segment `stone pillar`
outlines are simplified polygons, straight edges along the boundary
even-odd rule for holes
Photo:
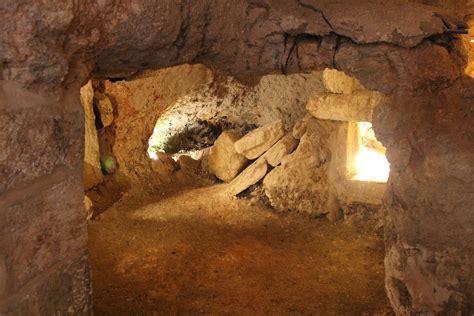
[[[91,313],[89,270],[87,260],[87,233],[83,202],[82,167],[83,155],[84,115],[80,105],[78,91],[69,97],[51,97],[25,90],[14,82],[1,81],[0,86],[0,182],[0,315],[62,315],[69,314],[82,315]]]

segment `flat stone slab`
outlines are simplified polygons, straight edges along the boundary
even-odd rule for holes
[[[256,129],[244,136],[233,145],[237,153],[244,155],[248,160],[253,160],[259,157],[264,153],[280,139],[284,136],[284,125],[282,120],[278,120]]]
[[[299,142],[298,140],[294,138],[291,134],[287,134],[274,145],[262,156],[266,159],[267,163],[274,167],[278,166],[281,162],[283,158],[292,152],[297,146]]]
[[[267,173],[268,169],[268,165],[265,158],[261,157],[249,166],[232,181],[229,185],[227,191],[230,195],[234,196],[242,192],[248,188],[262,179]]]
[[[380,100],[380,96],[377,92],[365,91],[357,91],[351,94],[333,94],[325,93],[313,95],[309,100],[306,107],[309,113],[316,118],[320,119],[344,121],[362,121],[371,122],[373,109]]]

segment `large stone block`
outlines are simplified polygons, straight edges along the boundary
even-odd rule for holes
[[[266,152],[263,156],[266,159],[267,163],[274,167],[278,166],[281,162],[284,157],[292,152],[296,148],[298,144],[298,140],[294,138],[290,133],[281,139]]]
[[[242,192],[248,188],[262,179],[266,174],[268,170],[268,165],[265,159],[261,157],[248,167],[233,180],[229,185],[227,191],[230,195],[234,196]]]
[[[322,75],[322,79],[324,87],[330,92],[336,94],[349,94],[353,93],[356,89],[360,88],[360,84],[357,79],[347,76],[344,72],[332,69],[325,69]]]
[[[257,158],[265,152],[273,145],[282,137],[284,136],[284,125],[282,120],[278,120],[256,129],[246,135],[236,142],[235,143],[235,150],[240,154],[244,155],[248,159],[252,160]]]
[[[372,114],[373,108],[377,105],[380,100],[379,94],[375,92],[365,91],[357,91],[352,94],[316,94],[311,97],[307,104],[307,109],[310,114],[319,119],[346,121],[372,121]]]
[[[328,131],[331,127],[329,122],[319,122],[314,118],[307,121],[307,130],[301,139],[297,149],[291,154],[284,157],[280,165],[275,168],[267,175],[263,181],[265,192],[271,203],[274,208],[281,211],[294,211],[318,215],[329,213],[332,201],[329,199],[330,187],[327,172],[330,156],[328,140]]]
[[[223,131],[215,142],[212,148],[208,161],[209,168],[216,177],[226,182],[228,182],[235,178],[243,168],[247,165],[248,161],[244,156],[236,152],[234,145],[236,141],[240,138],[239,135],[231,131]]]

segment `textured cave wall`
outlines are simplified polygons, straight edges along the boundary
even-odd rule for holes
[[[105,81],[103,93],[113,102],[116,109],[116,114],[114,120],[114,137],[112,147],[112,153],[117,161],[117,170],[125,179],[133,185],[161,183],[160,175],[153,172],[152,163],[147,154],[148,142],[158,117],[168,108],[174,104],[179,98],[206,88],[213,81],[213,75],[208,69],[200,65],[184,65],[145,73],[131,81]]]
[[[367,0],[341,2],[309,0],[200,1],[142,0],[58,1],[38,2],[19,0],[0,3],[0,56],[1,89],[0,94],[0,114],[4,128],[0,133],[1,148],[6,148],[0,157],[1,186],[0,275],[0,311],[20,314],[87,313],[90,306],[87,267],[85,260],[86,238],[81,178],[83,121],[77,93],[92,71],[94,76],[122,76],[145,69],[160,68],[186,63],[202,63],[222,73],[236,75],[256,75],[297,72],[334,67],[357,77],[367,88],[385,93],[386,102],[378,107],[374,122],[377,136],[387,147],[387,154],[392,167],[385,204],[386,232],[386,286],[396,313],[446,313],[450,311],[472,312],[474,299],[473,252],[474,201],[472,185],[474,145],[472,135],[473,82],[462,75],[465,59],[456,41],[444,33],[449,29],[463,28],[462,23],[433,8],[404,2]]]
[[[126,81],[104,81],[104,92],[115,104],[116,111],[113,152],[118,164],[118,171],[131,182],[139,185],[145,182],[151,186],[154,182],[159,186],[161,177],[168,177],[152,172],[152,162],[147,154],[149,137],[154,144],[172,138],[186,138],[181,145],[196,149],[205,142],[210,146],[214,140],[207,138],[217,137],[224,128],[250,128],[263,125],[279,119],[284,119],[288,130],[306,113],[305,106],[311,93],[322,91],[321,73],[265,76],[261,78],[249,78],[243,83],[232,77],[214,75],[211,70],[201,65],[182,65],[155,71],[147,72]],[[202,131],[207,133],[201,137],[196,136]],[[190,133],[196,134],[193,139]]]
[[[11,82],[2,82],[0,89],[0,122],[2,129],[0,140],[2,151],[0,157],[0,315],[50,315],[68,312],[72,314],[88,314],[90,310],[90,286],[86,247],[87,233],[83,203],[82,171],[84,138],[84,115],[79,100],[79,86],[72,98],[60,97],[50,98],[27,91]]]

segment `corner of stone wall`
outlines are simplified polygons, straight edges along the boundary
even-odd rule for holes
[[[82,172],[83,151],[84,115],[79,103],[79,94],[60,99],[30,92],[11,82],[0,82],[0,146],[2,150],[0,157],[0,249],[0,314],[24,315],[91,314],[89,270],[87,260],[87,231],[83,199]],[[76,100],[75,104],[70,104],[70,100]]]

